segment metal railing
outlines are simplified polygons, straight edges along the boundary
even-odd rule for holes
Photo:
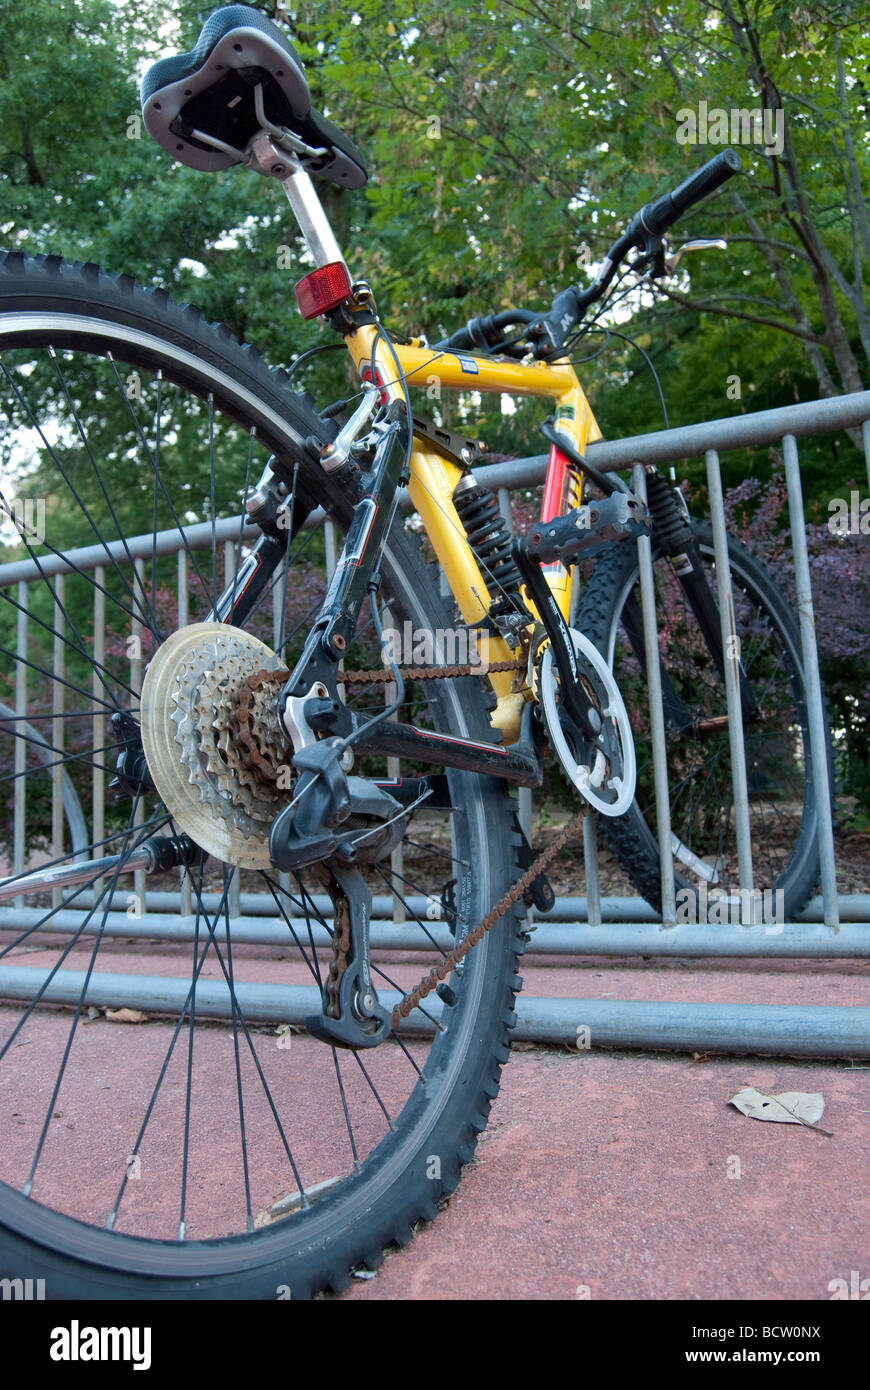
[[[719,457],[722,452],[779,443],[784,459],[818,823],[822,892],[796,920],[772,935],[762,926],[692,926],[676,923],[666,752],[650,539],[642,537],[638,546],[662,893],[660,918],[639,898],[602,898],[599,891],[595,818],[587,815],[584,833],[587,897],[559,899],[545,921],[538,915],[531,950],[546,954],[851,957],[869,954],[870,897],[838,897],[825,729],[797,441],[805,437],[861,426],[870,488],[870,391],[623,439],[592,444],[587,457],[600,471],[633,468],[635,489],[645,492],[644,464],[661,464],[700,455],[705,456],[724,647],[736,637]],[[188,622],[189,550],[223,545],[226,575],[231,576],[240,539],[257,536],[234,518],[186,527],[183,539],[176,529],[83,549],[0,565],[0,588],[15,588],[18,668],[14,711],[0,706],[0,715],[14,713],[25,736],[16,740],[15,773],[23,775],[28,742],[40,757],[41,736],[27,726],[28,585],[52,578],[62,603],[64,576],[80,570],[94,573],[94,660],[105,661],[105,568],[107,563],[134,567],[133,583],[143,584],[145,558],[177,553],[178,624]],[[681,1030],[663,1006],[608,1000],[595,1005],[616,1045],[659,1045],[724,1046],[737,1050],[835,1050],[836,1055],[870,1055],[870,1010],[790,1009],[756,1013],[752,1030],[720,1009],[714,1026],[702,1018],[704,1006],[679,1006],[698,1026]],[[145,913],[131,920],[121,894],[105,918],[104,934],[164,940],[193,939],[189,886],[181,885],[178,894],[147,891],[141,868],[133,883]],[[753,889],[752,842],[740,699],[735,664],[726,662],[726,687],[740,890]],[[52,859],[82,854],[84,819],[73,785],[59,760],[52,767]],[[273,899],[240,892],[236,874],[228,908],[238,941],[287,945],[287,929],[264,920]],[[178,982],[135,976],[93,976],[89,998],[151,1006],[170,997]],[[475,473],[498,494],[503,513],[510,518],[509,492],[542,483],[548,458],[543,455],[479,468]],[[256,1016],[291,1022],[311,1012],[316,1003],[306,987],[244,986]],[[427,949],[427,942],[407,928],[385,899],[375,899],[372,941],[374,949]],[[556,1037],[565,1001],[520,1001],[521,1036]],[[23,874],[27,863],[27,777],[15,775],[12,876]],[[0,931],[34,925],[38,915],[19,892],[4,897],[0,884]],[[51,746],[63,749],[63,641],[54,640],[54,698]],[[91,839],[98,844],[104,835],[106,786],[103,768],[94,766],[91,790]],[[0,968],[0,994],[17,997],[34,983],[22,966]],[[50,929],[79,931],[87,897],[79,895],[74,906],[52,914]],[[60,972],[43,996],[48,1002],[67,998],[75,972]],[[331,524],[318,512],[306,524],[326,526],[326,558],[334,564],[335,542]],[[569,1038],[594,1001],[571,1001]],[[129,686],[140,691],[143,661],[139,652],[130,657]],[[278,583],[272,592],[276,641],[285,594]],[[215,1016],[229,1016],[229,1000],[215,984]],[[520,790],[520,821],[530,824],[531,792]],[[437,941],[448,936],[445,925],[429,921]],[[408,904],[432,918],[432,901]],[[773,1016],[792,1018],[791,1032]]]

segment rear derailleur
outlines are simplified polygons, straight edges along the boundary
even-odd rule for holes
[[[350,775],[351,753],[345,739],[330,731],[346,727],[347,709],[341,702],[330,699],[325,678],[313,684],[306,697],[291,696],[283,702],[283,721],[295,744],[293,765],[298,775],[290,803],[277,815],[270,832],[270,858],[277,869],[290,872],[311,865],[333,902],[332,960],[322,991],[322,1012],[305,1020],[308,1033],[332,1045],[347,1048],[371,1048],[383,1042],[392,1030],[392,1015],[380,1003],[372,981],[369,956],[372,896],[358,865],[385,859],[403,838],[407,814],[421,801],[443,800],[442,778],[404,779],[400,787]]]

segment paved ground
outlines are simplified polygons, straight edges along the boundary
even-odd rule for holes
[[[375,1280],[355,1286],[345,1297],[385,1299],[461,1298],[528,1299],[829,1299],[832,1279],[870,1276],[870,1199],[865,1177],[870,1145],[870,1066],[744,1057],[697,1061],[685,1055],[553,1051],[530,1047],[514,1051],[475,1164],[436,1222],[420,1233],[411,1246],[390,1256]],[[570,968],[524,965],[529,992],[551,995],[796,1004],[867,1004],[870,1000],[870,962],[632,961],[585,960]],[[833,1138],[798,1127],[749,1120],[726,1102],[746,1084],[774,1093],[790,1090],[822,1092],[827,1106],[821,1124]]]
[[[434,1224],[420,1232],[408,1248],[390,1255],[374,1281],[356,1284],[344,1297],[356,1299],[829,1299],[829,1282],[856,1269],[870,1276],[870,1203],[866,1182],[870,1113],[869,1072],[838,1065],[723,1058],[700,1063],[685,1057],[635,1054],[581,1055],[535,1049],[516,1052],[508,1066],[491,1122],[478,1147],[477,1161]],[[746,1083],[765,1090],[821,1090],[827,1103],[822,1125],[833,1131],[833,1139],[798,1127],[748,1120],[726,1102]]]
[[[870,1192],[866,1180],[870,1132],[870,1066],[743,1057],[696,1060],[686,1055],[581,1052],[519,1046],[505,1070],[502,1089],[472,1167],[434,1225],[421,1229],[409,1249],[392,1253],[375,1279],[353,1283],[347,1299],[829,1299],[832,1279],[870,1278]],[[525,959],[526,992],[537,995],[794,1004],[870,1005],[870,961],[658,961],[585,959],[567,967],[563,961]],[[822,1123],[832,1138],[803,1128],[748,1120],[726,1102],[747,1083],[765,1091],[821,1091],[827,1104]],[[90,1083],[98,1067],[108,1115],[120,1115],[139,1078],[122,1070],[119,1026],[97,1021],[88,1034]],[[56,1117],[65,1137],[53,1148],[54,1180],[83,1184],[82,1170],[93,1170],[102,1156],[75,1112],[74,1090]],[[100,968],[181,975],[189,960],[189,947],[120,946],[101,953]],[[293,981],[297,968],[263,948],[246,948],[234,955],[239,978]],[[205,1200],[217,1199],[225,1130],[216,1114],[211,1119]],[[137,1031],[142,1057],[159,1058],[166,1024],[154,1022]],[[420,975],[420,955],[393,959],[389,973],[402,980]],[[64,1015],[52,1010],[34,1022],[46,1047]],[[16,1115],[4,1146],[9,1153],[26,1138],[27,1116]],[[304,1054],[272,1052],[272,1067],[281,1069]],[[21,1049],[21,1066],[39,1068],[38,1049]],[[33,950],[20,963],[46,964]],[[229,1046],[212,1024],[215,1047]]]

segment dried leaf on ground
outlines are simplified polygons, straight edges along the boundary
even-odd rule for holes
[[[148,1015],[144,1011],[123,1007],[118,1009],[107,1009],[105,1016],[107,1019],[114,1022],[132,1024],[141,1024],[148,1021]]]
[[[814,1128],[824,1112],[824,1099],[820,1093],[785,1092],[775,1096],[760,1092],[752,1087],[746,1087],[728,1101],[749,1118],[780,1123],[800,1124]]]

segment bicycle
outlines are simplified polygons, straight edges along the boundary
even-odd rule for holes
[[[453,1191],[484,1127],[509,1050],[527,906],[553,903],[547,868],[593,806],[640,891],[657,900],[654,810],[643,802],[647,754],[644,728],[633,731],[622,689],[637,697],[646,676],[638,625],[636,537],[646,534],[683,610],[662,644],[664,703],[679,772],[674,821],[681,884],[728,873],[732,855],[720,620],[710,587],[711,537],[657,472],[647,471],[647,506],[617,477],[596,473],[584,451],[600,433],[569,357],[591,305],[605,302],[629,253],[635,273],[666,270],[664,235],[679,216],[738,171],[730,150],[636,213],[588,288],[561,290],[546,313],[518,308],[474,319],[440,345],[389,336],[368,283],[351,278],[310,176],[358,189],[367,176],[357,147],[312,106],[301,62],[279,26],[236,4],[214,12],[192,51],[154,64],[141,83],[145,125],[174,158],[206,171],[241,163],[283,185],[315,265],[296,288],[302,314],[322,317],[342,336],[363,388],[342,410],[324,410],[225,331],[125,277],[12,251],[0,262],[0,331],[7,467],[52,503],[43,536],[20,524],[19,589],[5,594],[4,654],[15,663],[17,705],[0,713],[20,829],[26,824],[24,787],[56,831],[62,776],[94,794],[90,833],[40,868],[21,864],[0,884],[0,899],[37,902],[2,911],[14,933],[1,954],[49,953],[1,989],[27,1003],[16,1021],[8,1004],[1,1060],[22,1091],[0,1185],[3,1274],[46,1278],[49,1297],[301,1297],[345,1286],[357,1265],[372,1269]],[[795,911],[815,885],[814,805],[800,648],[792,614],[759,564],[732,540],[744,721],[778,818],[780,837],[765,868]],[[513,541],[492,495],[475,477],[479,443],[413,415],[409,392],[436,371],[442,388],[533,394],[556,404],[541,523]],[[123,1001],[124,978],[95,968],[133,928],[146,874],[190,891],[196,911],[178,927],[189,973],[167,983],[154,1011],[175,1022],[111,1030],[98,1010]],[[293,956],[264,1015],[244,977],[259,967],[229,910],[235,877],[266,889]],[[547,850],[535,856],[520,828],[510,788],[539,785],[548,744],[582,806]],[[440,960],[417,984],[413,966],[372,961],[377,888],[385,888]],[[452,614],[397,507],[403,484],[459,610]],[[433,658],[409,662],[388,640],[409,628],[432,638]],[[131,489],[151,523],[146,546],[132,541],[121,518]],[[191,585],[183,612],[166,596],[179,544]],[[571,599],[576,565],[599,554],[579,604]],[[334,567],[326,565],[324,521],[344,535]],[[132,1049],[122,1086],[115,1083],[115,1038]],[[232,1196],[222,1193],[222,1175],[240,1149],[242,1161]],[[52,708],[33,709],[33,676],[46,680]],[[22,1047],[40,1002],[40,1048]],[[297,1031],[265,1031],[276,1006]],[[465,660],[450,660],[445,642],[459,635]],[[114,772],[115,802],[104,805],[105,776]]]

